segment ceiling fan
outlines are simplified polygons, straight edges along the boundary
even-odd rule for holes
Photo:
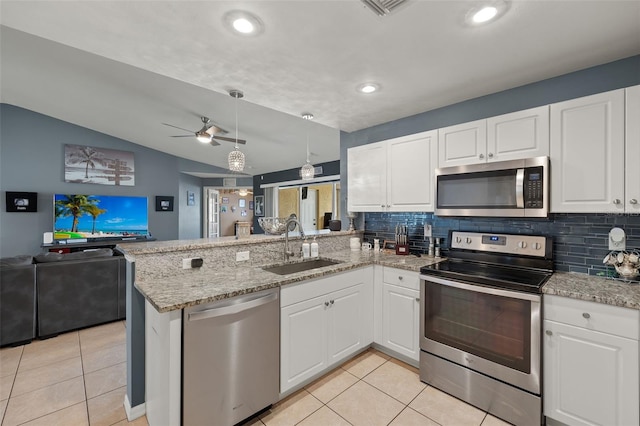
[[[199,142],[208,143],[214,146],[220,145],[217,140],[241,144],[246,144],[246,140],[231,138],[222,136],[218,136],[218,134],[227,134],[228,131],[212,123],[208,117],[202,116],[201,119],[203,126],[200,130],[194,131],[166,123],[161,124],[189,132],[191,133],[187,135],[176,135],[170,137],[192,137],[195,135]]]

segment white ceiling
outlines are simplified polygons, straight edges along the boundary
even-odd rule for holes
[[[640,0],[566,1],[510,1],[505,15],[493,23],[476,27],[465,24],[465,15],[479,1],[410,1],[386,17],[378,17],[358,0],[222,1],[54,1],[0,1],[1,41],[0,100],[174,155],[224,168],[232,144],[223,141],[220,147],[203,146],[191,138],[170,138],[182,131],[163,126],[162,122],[194,130],[201,128],[200,115],[206,115],[235,136],[235,100],[228,95],[229,89],[241,89],[246,96],[238,102],[239,137],[246,139],[247,174],[252,175],[302,166],[305,160],[307,135],[314,164],[339,159],[339,131],[354,131],[451,104],[640,53]],[[230,10],[247,10],[258,16],[266,26],[261,36],[247,37],[231,33],[222,18]],[[382,86],[382,91],[367,96],[356,92],[357,85],[373,80]],[[303,112],[312,112],[317,119],[309,123],[300,117]]]

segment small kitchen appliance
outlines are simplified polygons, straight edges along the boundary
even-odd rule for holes
[[[443,262],[421,268],[420,323],[420,379],[425,382],[494,415],[514,424],[540,426],[542,417],[541,376],[541,325],[542,287],[551,275],[553,267],[551,238],[543,236],[449,231],[450,248]]]
[[[436,169],[436,200],[435,215],[440,216],[486,216],[509,217],[547,217],[549,208],[549,157],[537,157],[527,159],[485,163]]]

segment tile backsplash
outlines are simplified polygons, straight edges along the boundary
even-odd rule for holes
[[[449,246],[448,237],[449,230],[542,235],[553,237],[553,252],[555,269],[559,271],[575,272],[593,275],[605,273],[607,269],[602,260],[608,252],[608,233],[614,227],[623,228],[627,237],[627,250],[640,248],[640,215],[624,214],[552,214],[545,219],[483,218],[479,217],[469,218],[448,218],[438,217],[430,213],[365,213],[365,226],[364,239],[372,242],[374,237],[384,240],[393,240],[396,224],[408,225],[410,240],[410,250],[425,253],[428,248],[428,241],[424,241],[423,230],[425,222],[433,226],[433,236],[441,238],[443,251]]]

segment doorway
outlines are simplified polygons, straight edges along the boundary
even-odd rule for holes
[[[204,230],[204,238],[214,238],[220,236],[219,227],[219,192],[217,189],[209,187],[204,187],[205,197],[205,201],[203,204],[205,211],[203,212],[204,224],[203,228]]]

